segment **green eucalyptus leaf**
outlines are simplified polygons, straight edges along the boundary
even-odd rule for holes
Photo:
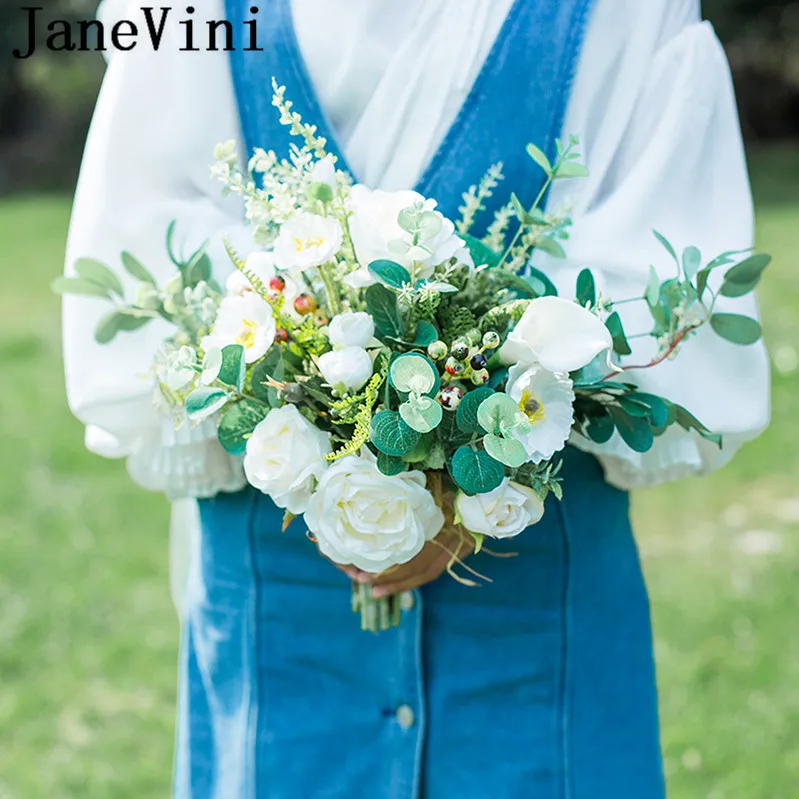
[[[616,407],[611,407],[610,411],[617,430],[626,444],[634,451],[640,453],[648,452],[654,444],[654,435],[648,420],[644,418],[633,416]]]
[[[141,312],[136,309],[116,309],[100,319],[95,329],[95,340],[101,344],[108,344],[120,332],[132,332],[144,326],[153,319],[153,314],[146,312]]]
[[[588,305],[593,306],[596,304],[596,287],[594,277],[590,269],[583,269],[578,276],[576,287],[576,299],[579,304],[584,307]]]
[[[565,251],[558,241],[557,241],[552,237],[547,236],[539,240],[536,245],[536,249],[544,252],[557,259],[565,259],[566,255]]]
[[[155,287],[158,286],[155,277],[144,267],[142,263],[129,252],[125,251],[121,253],[121,259],[123,266],[128,273],[138,281],[148,283]]]
[[[452,412],[445,412],[442,418],[442,422],[437,429],[436,433],[439,440],[445,447],[452,448],[468,443],[471,438],[471,434],[464,431],[458,426],[456,413]]]
[[[429,433],[421,435],[415,447],[408,453],[402,457],[402,461],[409,464],[418,464],[424,462],[435,443],[435,433]]]
[[[436,368],[426,357],[415,353],[411,353],[397,356],[392,362],[389,372],[389,378],[392,386],[398,391],[404,394],[413,393],[421,395],[427,395],[437,392],[440,381],[440,377]]]
[[[701,265],[702,259],[701,253],[697,247],[689,246],[684,250],[682,258],[683,273],[686,279],[690,281],[697,273]]]
[[[492,434],[498,434],[504,429],[509,429],[517,426],[523,414],[515,400],[507,394],[497,392],[488,397],[481,402],[477,411],[477,418],[480,428]]]
[[[201,282],[209,282],[212,272],[212,264],[210,258],[205,251],[195,255],[186,267],[187,284],[192,287],[196,286]]]
[[[367,288],[365,292],[365,299],[368,313],[372,316],[378,333],[384,336],[389,336],[401,338],[404,332],[404,328],[400,312],[396,294],[381,284],[375,284]]]
[[[649,279],[644,297],[649,306],[653,306],[657,305],[659,299],[661,282],[658,274],[654,266],[650,265]]]
[[[277,345],[273,345],[263,358],[254,365],[251,375],[251,391],[256,398],[275,407],[279,404],[276,389],[267,385],[267,380],[271,378],[279,382],[283,380],[285,371],[282,349]],[[326,404],[330,403],[325,393]]]
[[[534,267],[528,267],[526,278],[535,292],[539,296],[558,296],[558,290],[552,281],[542,272]]]
[[[466,493],[471,495],[487,493],[499,487],[505,478],[505,472],[503,464],[494,459],[483,450],[478,450],[468,446],[462,446],[455,452],[450,465],[451,475],[458,486]]]
[[[544,171],[549,176],[553,173],[553,168],[549,159],[543,151],[532,143],[527,145],[527,153]]]
[[[184,266],[183,264],[176,254],[174,248],[174,236],[176,228],[176,220],[172,220],[167,228],[166,239],[166,247],[168,256],[174,265],[180,269],[182,273]]]
[[[667,251],[676,263],[678,267],[682,267],[680,261],[674,248],[670,242],[661,234],[657,231],[653,231],[654,235],[661,244]]]
[[[421,321],[417,323],[416,335],[413,344],[417,346],[426,348],[440,337],[435,326],[425,321]]]
[[[465,242],[470,253],[475,266],[487,265],[490,267],[495,267],[500,263],[501,255],[478,239],[470,235],[459,235]]]
[[[528,459],[527,453],[521,442],[515,439],[509,439],[493,434],[487,434],[482,441],[486,452],[494,459],[511,468],[518,468],[524,464]]]
[[[478,414],[479,408],[483,401],[494,395],[493,389],[483,386],[466,393],[457,408],[456,417],[457,426],[465,433],[472,434],[486,432],[482,429],[478,420]]]
[[[702,269],[697,273],[696,286],[697,295],[701,298],[707,286],[710,274],[712,270],[708,267]]]
[[[188,395],[185,405],[187,414],[190,420],[195,422],[204,420],[223,408],[227,403],[229,398],[226,392],[220,389],[207,387],[203,387],[195,390]]]
[[[218,377],[219,381],[225,384],[234,387],[239,393],[243,389],[246,373],[245,348],[239,344],[226,345],[222,350],[222,363]]]
[[[425,396],[417,397],[412,395],[409,400],[402,404],[399,409],[399,413],[406,424],[418,432],[424,434],[432,431],[441,423],[443,414],[442,406],[434,400]]]
[[[124,297],[124,289],[121,282],[117,276],[109,267],[102,263],[93,259],[81,258],[76,261],[74,268],[78,277],[84,280],[95,284],[120,297]]]
[[[625,333],[620,315],[614,311],[607,319],[605,323],[612,337],[614,351],[619,355],[624,356],[629,355],[633,352]]]
[[[396,457],[402,457],[413,451],[419,440],[420,434],[407,425],[398,412],[385,410],[378,413],[373,419],[371,424],[370,435],[371,440],[380,452]]]
[[[571,161],[565,161],[559,165],[554,176],[556,179],[579,178],[587,178],[590,174],[588,168],[582,164]]]
[[[515,193],[511,193],[511,204],[515,214],[522,225],[528,226],[534,223],[535,221],[534,217],[528,212]]]
[[[368,267],[369,272],[378,282],[387,287],[399,290],[405,286],[411,284],[412,280],[411,276],[407,269],[400,264],[390,260],[380,259],[370,263]]]
[[[734,298],[742,296],[754,290],[761,280],[763,272],[771,262],[771,256],[764,254],[759,254],[746,259],[730,269],[725,275],[720,291],[723,296]]]
[[[701,437],[715,444],[720,448],[722,447],[722,436],[712,432],[685,408],[678,405],[674,405],[675,422],[685,430],[697,432]]]
[[[61,276],[54,279],[51,284],[51,290],[55,293],[61,295],[73,295],[99,297],[106,299],[112,299],[110,291],[93,282],[76,277]]]
[[[759,322],[751,318],[741,315],[725,313],[714,313],[710,319],[710,325],[716,334],[728,341],[735,344],[744,346],[754,344],[761,338],[762,330]]]
[[[245,453],[248,440],[259,423],[265,419],[269,409],[260,404],[248,400],[244,400],[239,402],[231,403],[223,410],[217,433],[222,447],[231,455],[240,456]]]
[[[613,418],[607,409],[603,409],[603,413],[600,415],[589,417],[585,424],[585,434],[594,442],[598,444],[602,444],[606,443],[611,439],[616,428]]]
[[[635,392],[625,396],[620,399],[620,404],[626,409],[625,401],[632,402],[639,406],[642,405],[648,408],[648,417],[652,426],[656,428],[661,428],[667,426],[672,413],[669,407],[670,403],[658,396],[644,392]]]

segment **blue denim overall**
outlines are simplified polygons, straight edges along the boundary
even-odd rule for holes
[[[267,497],[252,489],[201,502],[201,546],[190,580],[180,667],[180,705],[174,790],[179,799],[663,799],[649,603],[629,522],[627,495],[606,485],[596,459],[569,448],[564,455],[565,501],[549,500],[545,520],[512,541],[495,543],[491,549],[519,556],[500,559],[481,553],[472,564],[494,581],[480,588],[466,588],[447,577],[405,596],[402,627],[379,635],[364,634],[349,607],[349,580],[319,556],[299,520],[281,534],[282,514]],[[450,132],[416,189],[438,200],[443,213],[456,217],[462,188],[475,183],[490,164],[504,160],[510,189],[527,201],[541,188],[541,173],[524,152],[530,140],[552,153],[561,128],[591,0],[517,0],[487,61]],[[289,140],[270,103],[270,76],[275,75],[306,120],[317,122],[336,153],[336,144],[302,63],[292,25],[290,0],[262,4],[262,52],[233,52],[231,62],[246,144],[285,151]],[[236,23],[249,16],[249,0],[228,0],[228,17]]]

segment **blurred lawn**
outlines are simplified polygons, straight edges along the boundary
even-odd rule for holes
[[[121,464],[103,461],[84,452],[81,427],[66,411],[61,373],[58,305],[47,286],[60,269],[68,214],[68,200],[51,198],[0,203],[0,359],[3,381],[0,404],[0,799],[139,799],[168,796],[172,746],[177,627],[168,594],[167,503],[132,486]],[[799,786],[799,542],[799,426],[795,422],[799,384],[799,152],[773,150],[755,155],[752,162],[759,208],[759,246],[776,254],[776,264],[761,292],[768,339],[774,359],[774,425],[723,473],[638,494],[633,505],[652,594],[661,687],[664,746],[672,799],[791,799]]]

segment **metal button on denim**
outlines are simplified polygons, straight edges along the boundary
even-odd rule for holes
[[[407,705],[402,705],[397,709],[396,716],[396,722],[404,729],[409,729],[415,724],[415,715],[411,707]]]
[[[403,592],[400,596],[400,606],[403,611],[410,611],[414,609],[415,605],[415,598],[412,592]]]

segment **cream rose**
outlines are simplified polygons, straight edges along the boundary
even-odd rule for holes
[[[318,360],[319,369],[326,382],[332,387],[342,387],[348,391],[358,391],[369,381],[373,373],[373,362],[367,351],[361,347],[355,346],[350,346],[323,354]]]
[[[316,428],[300,414],[296,407],[290,405],[271,410],[265,419],[258,425],[247,443],[244,465],[246,477],[253,486],[270,496],[277,505],[295,514],[305,513],[317,480],[329,466],[323,457],[331,450],[328,436]]]
[[[506,480],[498,488],[488,493],[468,496],[460,491],[456,498],[455,506],[459,521],[470,531],[498,539],[514,537],[541,520],[544,514],[544,504],[536,492],[529,488]]]
[[[444,515],[427,489],[425,475],[418,471],[406,472],[391,478],[380,473],[373,455],[366,453],[362,457],[348,456],[338,461],[324,473],[305,513],[305,520],[323,555],[340,565],[353,565],[366,572],[378,574],[393,566],[406,563],[419,554],[426,542],[436,537],[444,523]]]
[[[364,348],[372,342],[375,334],[375,327],[373,319],[368,313],[363,312],[339,314],[331,320],[329,327],[329,338],[335,348],[356,347]]]

